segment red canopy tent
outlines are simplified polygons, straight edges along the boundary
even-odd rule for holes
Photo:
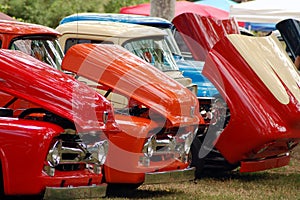
[[[189,12],[198,14],[202,16],[210,16],[219,19],[225,19],[229,18],[229,12],[211,6],[199,4],[196,4],[192,2],[184,1],[176,1],[175,8],[175,17],[183,13]],[[146,4],[141,4],[134,6],[132,6],[124,7],[120,9],[120,13],[125,14],[135,14],[149,16],[150,14],[150,7],[151,7],[150,3],[144,3]]]

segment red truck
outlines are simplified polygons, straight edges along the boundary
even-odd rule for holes
[[[1,97],[0,120],[0,178],[0,195],[44,195],[48,197],[52,195],[59,195],[63,197],[77,197],[80,190],[83,199],[87,193],[92,192],[95,196],[105,196],[106,186],[103,182],[103,176],[102,169],[107,155],[108,143],[104,132],[118,132],[111,105],[106,99],[84,84],[65,74],[54,69],[32,57],[21,52],[1,49],[0,54],[0,93]],[[80,138],[78,133],[85,135],[98,132],[98,142],[87,144]],[[86,113],[93,112],[96,117],[91,119]],[[104,113],[107,117],[103,118]]]
[[[216,86],[220,93],[217,97],[212,109],[217,111],[213,122],[209,126],[206,133],[198,134],[194,144],[199,146],[191,149],[198,157],[198,161],[202,159],[202,165],[220,169],[222,163],[229,168],[239,167],[240,172],[250,172],[264,170],[288,165],[290,160],[290,153],[300,140],[300,132],[299,127],[300,113],[298,107],[300,100],[299,75],[293,63],[286,53],[278,39],[273,35],[262,37],[247,36],[239,33],[237,24],[234,19],[220,20],[191,13],[184,13],[173,19],[174,25],[183,38],[196,60],[204,61],[203,74]],[[205,149],[211,149],[210,153]]]

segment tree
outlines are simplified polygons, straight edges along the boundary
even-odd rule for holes
[[[176,0],[151,0],[151,10],[150,14],[151,16],[164,18],[171,21],[174,17],[175,13],[175,6]]]
[[[60,20],[64,17],[71,14],[82,12],[98,12],[115,13],[119,13],[121,7],[135,5],[143,3],[148,3],[150,0],[95,0],[91,1],[71,0],[0,0],[0,11],[21,21],[44,25],[50,27],[54,28],[58,25]],[[175,4],[175,0],[151,0],[152,8],[152,16],[157,16],[165,18],[171,20],[174,16]]]
[[[60,20],[64,17],[68,15],[80,12],[103,12],[102,4],[109,0],[95,0],[91,1],[71,0],[10,0],[0,0],[1,9],[5,11],[5,13],[18,19],[22,19],[22,21],[33,23],[40,24],[54,28],[58,25]]]
[[[124,0],[120,1],[116,0],[110,0],[105,4],[104,5],[104,11],[107,13],[118,13],[120,12],[120,8],[128,6],[136,5],[149,2],[149,0]]]

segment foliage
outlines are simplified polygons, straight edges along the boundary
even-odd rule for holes
[[[91,1],[71,0],[0,0],[0,6],[1,4],[0,11],[1,11],[9,15],[18,19],[22,19],[27,22],[33,23],[40,24],[54,28],[58,25],[60,20],[64,17],[68,15],[73,14],[77,12],[103,12],[102,4],[109,0],[95,0]]]
[[[104,5],[104,11],[107,13],[119,13],[120,9],[121,8],[127,6],[136,5],[144,3],[148,3],[151,1],[149,0],[110,0],[105,4]]]
[[[5,4],[3,6],[1,3],[0,8],[0,12],[6,13],[9,7],[9,6]]]
[[[142,3],[151,2],[148,0],[95,0],[91,1],[71,0],[0,0],[0,11],[9,15],[19,20],[31,23],[40,24],[54,28],[58,25],[60,20],[64,17],[71,14],[82,12],[99,12],[114,13],[118,13],[121,7],[140,4]]]

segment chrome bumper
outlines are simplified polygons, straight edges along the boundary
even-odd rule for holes
[[[146,173],[145,176],[145,180],[143,184],[156,184],[165,183],[190,181],[195,179],[195,168],[193,167],[191,168],[189,168],[181,170],[177,170],[162,172],[156,172]]]
[[[106,191],[107,185],[105,184],[101,184],[103,185],[95,186],[91,186],[71,187],[47,187],[45,191],[43,199],[45,200],[49,200],[70,199],[70,200],[77,199],[94,198],[98,198],[103,197],[106,195]]]

